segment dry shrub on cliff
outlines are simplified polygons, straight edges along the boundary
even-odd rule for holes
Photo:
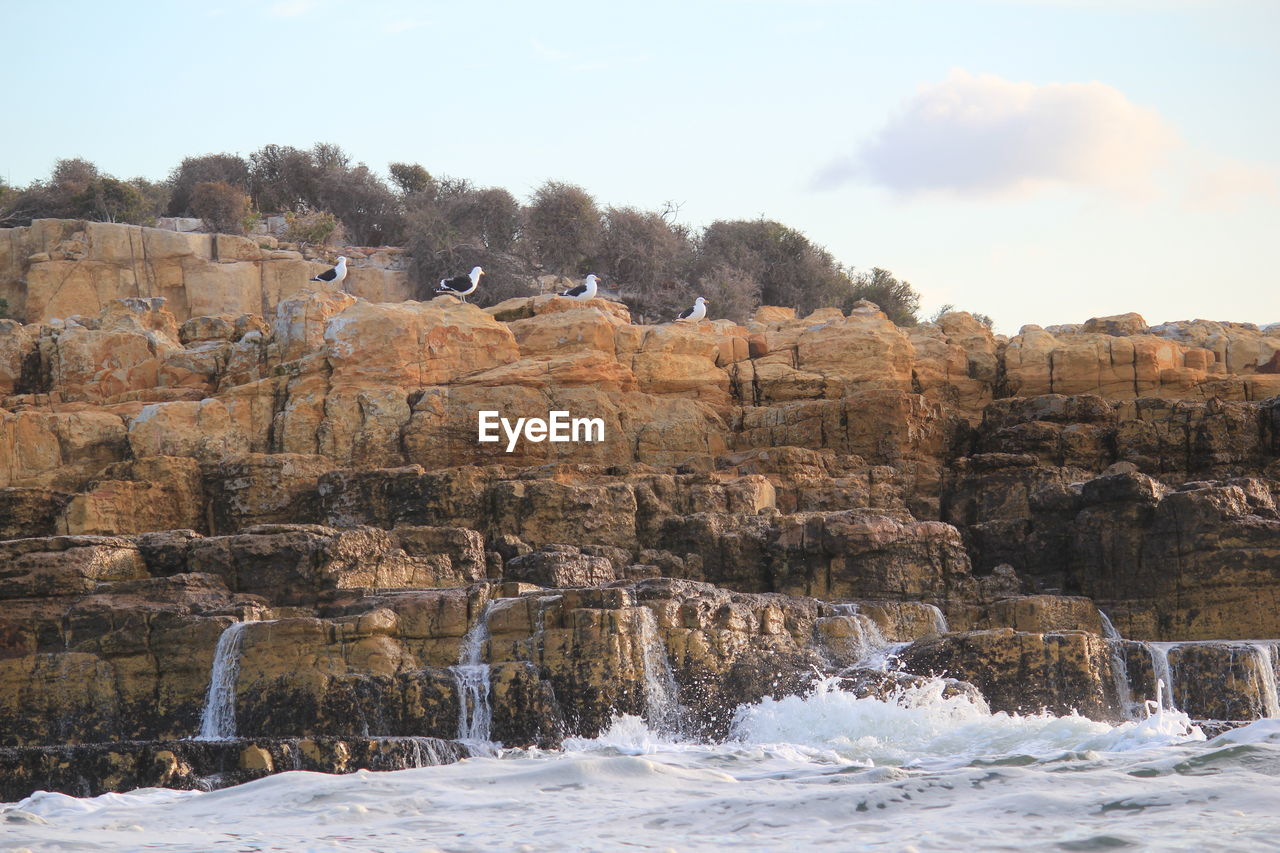
[[[723,317],[738,323],[745,323],[761,304],[759,280],[747,273],[731,265],[723,264],[701,274],[697,283],[696,292],[708,300],[708,316]]]
[[[168,181],[172,194],[167,207],[169,216],[201,216],[194,209],[194,198],[197,185],[207,183],[223,183],[245,193],[249,188],[249,163],[243,158],[235,154],[221,153],[185,158],[171,173]]]
[[[887,270],[877,267],[868,272],[860,273],[854,276],[851,290],[841,306],[846,312],[857,300],[864,299],[874,303],[898,326],[915,326],[918,321],[916,314],[919,309],[920,297],[908,282],[897,279]]]
[[[249,187],[255,206],[261,211],[279,211],[305,214],[317,211],[328,211],[347,228],[351,239],[362,245],[379,245],[402,242],[404,225],[400,200],[387,184],[363,163],[352,165],[349,157],[338,145],[319,143],[306,151],[287,146],[268,145],[250,154]]]
[[[603,234],[601,216],[593,197],[581,188],[570,184],[549,180],[536,189],[526,210],[524,232],[534,258],[545,270],[566,274],[586,274],[599,251]]]
[[[250,154],[249,189],[255,207],[261,211],[295,212],[307,208],[315,194],[316,169],[309,153],[289,146],[268,145]]]
[[[123,182],[101,174],[91,162],[76,158],[60,160],[49,179],[0,194],[0,226],[23,225],[38,217],[103,219],[124,222],[147,222],[164,207],[174,214],[193,213],[195,186],[219,183],[249,194],[257,210],[291,215],[289,239],[312,243],[349,239],[363,245],[404,244],[414,256],[414,272],[421,294],[429,297],[441,277],[458,274],[479,263],[489,273],[476,300],[484,304],[531,290],[536,274],[552,273],[576,278],[591,271],[601,275],[641,321],[661,321],[689,305],[696,294],[710,298],[715,316],[745,319],[757,304],[789,306],[804,314],[823,306],[847,308],[860,297],[876,302],[899,325],[914,325],[920,297],[908,283],[879,268],[855,275],[797,230],[771,220],[719,220],[697,233],[675,222],[671,210],[661,213],[621,206],[601,209],[583,188],[551,179],[537,188],[524,208],[505,188],[477,188],[464,179],[436,178],[419,163],[390,163],[390,184],[335,145],[322,143],[307,149],[267,144],[245,159],[233,154],[210,154],[183,159],[166,183],[174,195],[166,200],[165,185],[139,180]],[[218,230],[241,232],[243,214],[203,209]]]
[[[605,212],[596,272],[603,274],[607,283],[618,288],[620,297],[631,309],[637,318],[654,319],[666,318],[686,307],[693,297],[688,278],[695,252],[686,227],[672,223],[669,215],[627,207],[608,207]]]
[[[138,189],[129,183],[109,176],[101,176],[90,183],[83,191],[71,199],[80,216],[98,221],[134,224],[151,224],[154,220],[154,212],[150,210]]]
[[[510,193],[500,188],[475,189],[467,180],[446,178],[438,182],[432,181],[428,190],[412,194],[407,199],[407,218],[420,237],[425,234],[430,237],[432,251],[438,252],[460,245],[471,245],[499,252],[510,251],[519,236],[521,211],[518,203]]]
[[[203,220],[207,230],[229,234],[244,234],[251,214],[251,203],[248,195],[227,183],[219,181],[198,183],[194,186],[190,206],[191,212]]]
[[[412,271],[421,298],[432,298],[441,279],[466,272],[476,265],[482,266],[486,272],[481,288],[468,300],[485,307],[515,296],[527,296],[533,293],[533,272],[528,262],[515,251],[520,233],[520,206],[511,194],[500,188],[476,189],[466,180],[445,178],[418,184],[426,188],[406,194],[405,232],[407,237],[406,245],[414,259]]]
[[[303,214],[287,213],[285,239],[290,242],[307,243],[321,245],[332,242],[337,243],[343,242],[345,232],[342,227],[342,223],[331,214],[322,210]]]
[[[734,278],[741,283],[752,282],[751,288],[758,286],[760,303],[794,307],[802,315],[821,307],[841,304],[850,292],[851,282],[845,271],[826,250],[813,244],[801,232],[771,220],[753,220],[718,220],[706,228],[699,242],[695,268],[699,279],[712,275],[716,269],[727,267],[736,270]]]
[[[316,158],[320,171],[316,182],[317,190],[310,202],[314,208],[331,212],[347,229],[351,238],[360,245],[384,245],[403,242],[403,221],[399,199],[386,184],[363,163],[351,167],[343,155],[326,160],[323,156]]]
[[[0,227],[25,225],[38,218],[64,218],[151,225],[159,211],[156,206],[163,203],[163,193],[147,180],[124,181],[100,172],[94,164],[81,158],[70,158],[57,161],[48,181],[34,181],[24,189],[9,191],[0,205]]]

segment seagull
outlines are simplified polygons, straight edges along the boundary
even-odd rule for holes
[[[560,293],[557,295],[568,297],[579,300],[586,300],[595,298],[597,291],[597,276],[593,274],[587,276],[583,283]]]
[[[345,256],[339,256],[334,267],[312,278],[311,281],[338,284],[342,282],[347,275],[347,260]]]
[[[465,297],[476,290],[481,278],[485,274],[480,266],[475,266],[468,275],[461,275],[441,280],[439,285],[438,292],[443,293],[450,293],[459,297],[465,302]]]
[[[678,315],[675,322],[700,322],[706,315],[706,306],[707,302],[702,296],[696,298],[695,305]]]

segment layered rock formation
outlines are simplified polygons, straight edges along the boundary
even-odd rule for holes
[[[346,293],[306,281],[321,265],[233,238],[43,220],[0,234],[0,292],[28,323],[0,320],[0,733],[0,764],[34,785],[75,786],[52,769],[87,755],[77,792],[146,783],[197,785],[209,774],[290,768],[299,743],[329,743],[307,767],[352,770],[416,737],[456,738],[483,712],[493,741],[553,745],[568,734],[594,735],[618,712],[698,737],[722,737],[737,704],[807,689],[818,676],[839,674],[848,688],[880,693],[907,677],[866,667],[951,676],[972,683],[995,709],[1071,711],[1117,720],[1172,680],[1175,702],[1197,716],[1243,720],[1275,712],[1274,648],[1249,642],[1279,636],[1280,336],[1247,325],[1196,321],[1150,328],[1135,314],[999,338],[965,313],[901,330],[870,304],[808,315],[764,307],[749,324],[635,326],[619,303],[536,297],[482,309],[445,297],[413,303],[402,275],[356,264]],[[236,638],[230,699],[238,755],[253,748],[253,760],[170,744],[199,733],[223,632],[246,619]],[[480,409],[514,420],[560,411],[604,422],[601,442],[477,441]]]

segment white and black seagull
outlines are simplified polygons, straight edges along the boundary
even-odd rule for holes
[[[334,267],[312,278],[311,281],[337,284],[342,282],[347,275],[347,260],[345,256],[339,256]]]
[[[700,322],[706,315],[706,306],[707,302],[702,296],[696,298],[694,306],[684,311],[676,317],[676,322]]]
[[[468,275],[461,275],[441,280],[439,285],[438,292],[443,293],[450,293],[459,297],[465,302],[465,297],[476,290],[481,278],[485,274],[480,266],[475,266]]]
[[[579,300],[586,300],[595,298],[597,291],[597,276],[591,274],[586,277],[583,283],[560,293],[557,295],[568,297]]]

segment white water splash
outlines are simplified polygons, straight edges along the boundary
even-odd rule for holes
[[[465,636],[461,645],[458,664],[450,668],[458,688],[459,715],[458,738],[470,744],[485,745],[491,743],[492,710],[489,699],[490,687],[490,666],[482,661],[485,645],[490,638],[488,618],[495,601],[488,601]]]
[[[682,711],[678,697],[678,686],[671,667],[666,647],[658,630],[655,616],[648,607],[639,607],[639,635],[642,645],[642,661],[646,701],[645,720],[652,731],[664,736],[677,736],[681,733]]]
[[[1280,721],[1262,721],[1206,744],[1184,715],[1169,711],[1113,726],[1073,716],[991,714],[980,700],[944,695],[941,681],[906,690],[890,701],[844,693],[829,681],[809,695],[745,706],[735,716],[734,739],[723,743],[664,740],[635,716],[620,718],[598,739],[567,739],[564,751],[514,750],[439,767],[341,776],[292,771],[212,793],[152,789],[83,799],[42,792],[0,810],[6,845],[36,850],[137,849],[141,839],[158,848],[207,851],[347,849],[411,850],[584,849],[682,850],[883,849],[1270,849],[1280,829],[1273,771],[1280,759]]]
[[[1043,758],[1078,751],[1118,751],[1204,739],[1204,735],[1184,713],[1164,710],[1143,720],[1114,726],[1073,714],[1065,716],[992,713],[984,701],[966,694],[947,695],[948,684],[937,678],[898,690],[887,700],[840,691],[838,679],[825,679],[808,695],[765,700],[736,710],[729,737],[742,743],[798,745],[827,754],[834,760],[929,768],[960,767],[979,759],[992,760],[1022,755]]]
[[[200,730],[196,740],[224,740],[236,738],[236,686],[239,673],[243,632],[250,622],[235,622],[224,629],[216,645]]]

